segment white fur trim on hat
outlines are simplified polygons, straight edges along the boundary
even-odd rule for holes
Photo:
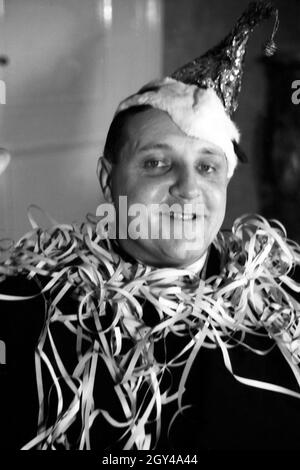
[[[153,81],[142,88],[140,92],[129,97],[120,103],[116,113],[134,106],[145,105],[149,105],[157,109],[167,112],[173,121],[183,132],[192,137],[205,139],[217,145],[224,151],[228,164],[228,177],[231,177],[237,164],[237,157],[234,150],[233,141],[239,142],[240,136],[238,129],[234,123],[227,114],[221,101],[215,92],[212,88],[204,89],[200,88],[195,85],[188,85],[168,77],[161,80]]]

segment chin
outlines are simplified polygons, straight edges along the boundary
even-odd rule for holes
[[[162,254],[162,259],[166,260],[170,266],[186,266],[192,264],[203,256],[207,250],[208,247],[203,245],[203,241],[201,242],[193,242],[185,241],[187,242],[180,241],[176,241],[175,243],[170,243],[166,246],[160,247]]]

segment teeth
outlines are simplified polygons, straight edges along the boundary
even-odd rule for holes
[[[191,220],[196,216],[193,214],[187,214],[171,212],[171,217],[175,218],[173,219],[184,220]]]

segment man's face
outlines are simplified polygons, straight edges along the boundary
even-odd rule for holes
[[[227,162],[223,151],[214,144],[203,140],[189,137],[180,130],[166,113],[154,108],[135,115],[128,120],[125,130],[127,139],[119,154],[117,163],[111,166],[111,196],[119,216],[119,196],[127,196],[128,209],[132,204],[162,205],[169,207],[175,204],[181,208],[184,216],[175,213],[157,214],[148,212],[148,224],[159,224],[159,238],[155,239],[150,236],[146,239],[123,239],[118,241],[123,249],[136,259],[153,266],[186,266],[198,260],[204,255],[220,228],[225,215],[227,184]],[[173,234],[168,240],[162,236],[162,224],[168,224]],[[200,227],[192,239],[187,235],[195,229],[196,221],[200,222]],[[179,225],[183,228],[181,238],[174,237],[174,231],[180,234]]]

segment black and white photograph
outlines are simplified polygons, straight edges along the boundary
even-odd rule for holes
[[[246,462],[246,457],[265,455],[272,462],[300,452],[300,0],[0,0],[0,455],[16,456],[26,463],[26,457],[83,463],[132,467],[144,465],[174,465],[204,468],[225,455],[223,462]]]

